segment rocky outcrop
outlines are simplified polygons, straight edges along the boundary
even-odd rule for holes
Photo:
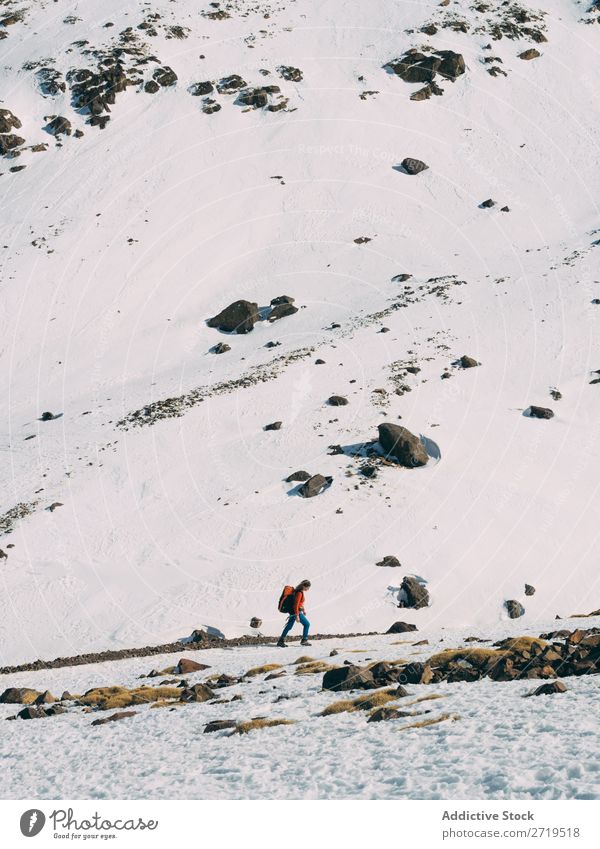
[[[300,487],[298,491],[301,496],[305,498],[309,498],[314,497],[320,494],[331,485],[333,478],[329,476],[324,476],[320,474],[317,474],[312,476]]]
[[[260,319],[257,303],[246,301],[248,300],[239,300],[234,302],[225,308],[215,316],[207,320],[207,326],[227,332],[233,332],[239,334],[245,334],[249,332],[254,328],[254,324]]]
[[[411,576],[404,576],[400,589],[401,598],[398,604],[398,608],[406,608],[419,609],[429,606],[429,594],[426,588],[415,578]]]
[[[0,109],[0,134],[6,134],[11,133],[12,129],[19,129],[23,126],[21,122],[9,109]]]
[[[440,50],[430,54],[425,54],[415,49],[410,49],[401,58],[389,62],[386,67],[406,82],[415,83],[431,83],[438,74],[443,78],[453,81],[465,73],[465,63],[462,55],[450,50]]]
[[[398,622],[393,623],[390,627],[386,632],[388,634],[394,634],[412,632],[417,631],[417,626],[411,623],[407,623],[400,621],[396,621]]]
[[[22,145],[25,144],[25,139],[15,134],[9,133],[9,134],[0,134],[0,155],[5,155]]]
[[[505,607],[507,611],[509,618],[513,619],[522,617],[525,613],[524,607],[516,600],[506,600],[505,603]]]
[[[360,689],[373,689],[377,687],[374,677],[369,669],[351,665],[340,667],[327,671],[324,675],[322,684],[323,690],[338,691],[346,691]]]
[[[420,439],[404,427],[390,423],[383,423],[378,426],[379,436],[379,442],[386,456],[394,458],[402,465],[408,468],[416,467],[425,465],[429,459],[425,448]]]
[[[376,563],[377,566],[398,568],[401,567],[401,564],[397,557],[390,555],[386,555],[381,560]]]

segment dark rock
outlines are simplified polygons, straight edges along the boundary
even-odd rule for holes
[[[411,175],[415,175],[425,170],[428,170],[429,166],[424,162],[420,160],[412,158],[406,158],[402,161],[401,166],[407,174]]]
[[[299,470],[291,474],[286,478],[286,482],[304,482],[308,480],[311,476],[309,473],[303,470]]]
[[[416,578],[409,576],[405,576],[400,587],[400,592],[406,596],[406,600],[401,600],[398,605],[399,608],[403,608],[420,609],[429,606],[429,594],[427,590]]]
[[[438,31],[437,27],[432,22],[421,27],[421,32],[428,35],[435,35]]]
[[[228,332],[234,332],[240,334],[244,334],[249,332],[253,329],[254,325],[259,319],[258,304],[244,300],[238,300],[228,306],[215,316],[207,320],[207,325]]]
[[[526,50],[519,54],[518,53],[518,58],[525,60],[530,60],[541,57],[541,53],[535,48],[531,48]]]
[[[505,600],[505,606],[508,613],[509,618],[514,619],[522,617],[525,613],[525,609],[518,601],[514,600]]]
[[[215,693],[205,684],[199,683],[183,690],[180,697],[180,700],[186,702],[203,702],[215,698]]]
[[[273,307],[267,316],[267,321],[272,322],[285,317],[290,316],[298,312],[298,308],[288,301],[284,303],[281,303]]]
[[[367,721],[368,723],[375,722],[385,721],[399,718],[406,714],[393,707],[388,707],[384,706],[376,710],[372,713]]]
[[[17,714],[17,718],[26,719],[45,718],[65,713],[65,708],[59,705],[54,705],[50,707],[45,707],[41,706],[34,706],[26,707]]]
[[[163,66],[165,67],[156,68],[153,73],[153,79],[162,87],[169,87],[175,84],[178,79],[177,74],[168,66]]]
[[[413,632],[418,630],[415,624],[397,621],[385,632],[388,634],[396,634],[400,633]]]
[[[9,109],[0,109],[0,133],[5,134],[10,133],[12,129],[19,129],[23,126],[21,122]]]
[[[7,704],[23,704],[25,701],[32,702],[39,697],[40,693],[35,690],[27,688],[7,688],[0,696],[0,703]]]
[[[213,720],[207,724],[204,728],[203,733],[210,733],[219,731],[227,729],[235,728],[237,724],[236,720]]]
[[[222,354],[227,352],[231,350],[231,347],[227,343],[221,342],[214,346],[211,350],[214,354]]]
[[[137,715],[137,711],[119,711],[109,716],[101,718],[95,720],[90,724],[93,726],[99,726],[111,722],[117,721]]]
[[[409,694],[406,690],[402,685],[399,685],[395,691],[394,694],[397,698],[407,697]]]
[[[337,395],[333,395],[328,398],[327,403],[332,406],[344,406],[349,404],[348,399],[342,396]]]
[[[250,621],[250,627],[255,629],[259,629],[262,625],[262,621],[260,618],[256,617],[252,617]]]
[[[300,69],[290,66],[282,66],[277,67],[278,72],[282,78],[288,81],[298,82],[303,79],[303,73]]]
[[[285,304],[293,304],[295,300],[293,297],[285,295],[281,295],[271,299],[270,304],[272,307],[279,306]]]
[[[528,695],[532,696],[547,695],[567,692],[567,686],[561,681],[556,680],[540,686]]]
[[[319,358],[315,360],[315,365],[318,365],[325,364],[325,361],[322,359]]]
[[[62,134],[71,135],[72,129],[71,122],[66,118],[62,116],[55,116],[46,126],[46,130],[54,136],[58,136]]]
[[[550,409],[537,406],[531,405],[526,412],[527,412],[529,417],[541,419],[550,419],[554,416],[554,412]]]
[[[154,80],[148,80],[144,85],[144,90],[146,93],[153,94],[157,93],[160,89],[159,84]]]
[[[51,704],[57,701],[55,698],[49,691],[43,691],[35,700],[35,705]]]
[[[496,205],[496,203],[493,199],[489,198],[480,203],[480,208],[490,208]]]
[[[406,273],[402,273],[392,277],[392,282],[405,282],[410,279],[411,279],[412,275],[413,274]]]
[[[376,563],[377,566],[388,567],[401,567],[401,563],[395,556],[391,555],[385,555],[382,560]]]
[[[425,683],[428,676],[426,672],[429,668],[426,664],[419,662],[412,662],[402,668],[399,679],[402,684],[412,684]]]
[[[48,421],[58,418],[58,416],[48,411],[46,411],[41,414],[40,419],[40,420],[45,422]]]
[[[245,88],[247,84],[240,75],[235,74],[222,78],[217,84],[217,89],[220,94],[232,94],[240,89]]]
[[[317,474],[312,476],[300,487],[298,491],[301,496],[305,498],[309,498],[314,497],[320,494],[331,485],[333,478],[329,476],[324,476],[320,474]]]
[[[526,596],[533,596],[535,593],[535,587],[526,583],[524,591]]]
[[[209,94],[214,91],[214,84],[210,81],[202,81],[204,82],[199,82],[192,85],[189,90],[193,96],[201,96]]]
[[[386,456],[392,456],[402,465],[409,468],[425,465],[429,460],[426,450],[419,438],[403,427],[390,423],[383,423],[378,426],[379,436],[379,442]]]
[[[0,135],[0,155],[5,155],[16,148],[26,143],[24,139],[14,134],[7,134],[5,135]]]
[[[271,423],[264,426],[264,430],[267,431],[276,431],[282,428],[282,423],[281,421],[277,421],[272,423]]]
[[[411,83],[432,83],[437,73],[453,82],[459,76],[465,73],[465,63],[462,55],[449,50],[442,50],[428,56],[414,49],[408,51],[401,58],[388,63],[387,67],[405,81]]]
[[[217,112],[221,110],[222,106],[211,98],[207,98],[203,101],[202,112],[206,114],[212,114]]]
[[[374,689],[378,686],[375,681],[369,669],[358,667],[350,664],[342,667],[330,670],[324,674],[322,686],[324,690],[336,691],[346,691],[358,689]]]
[[[378,686],[385,686],[397,683],[401,672],[401,666],[392,664],[385,661],[381,661],[374,664],[369,668]]]
[[[466,355],[462,355],[459,362],[461,368],[466,369],[476,367],[481,364],[473,358]]]
[[[438,56],[442,57],[442,62],[438,68],[438,73],[445,78],[454,81],[461,75],[465,74],[465,63],[462,55],[449,50],[438,51]]]
[[[209,665],[197,662],[191,659],[185,658],[181,658],[175,668],[174,672],[179,675],[193,673],[193,672],[202,671],[210,668]]]
[[[263,88],[256,88],[254,89],[248,89],[240,93],[237,102],[243,105],[256,109],[266,107],[269,101],[269,96],[267,91]]]

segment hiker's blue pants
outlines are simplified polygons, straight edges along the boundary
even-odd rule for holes
[[[303,613],[299,613],[299,620],[303,627],[303,632],[302,639],[306,640],[308,636],[310,626],[310,622]],[[285,626],[280,639],[284,639],[293,627],[296,621],[296,615],[291,614]]]

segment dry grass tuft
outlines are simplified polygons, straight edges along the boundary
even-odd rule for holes
[[[497,649],[489,648],[477,648],[466,647],[458,649],[447,649],[435,654],[429,658],[428,663],[432,668],[441,666],[442,668],[452,662],[463,660],[467,661],[476,666],[484,665],[493,660],[499,660],[509,655],[509,652]]]
[[[294,720],[284,719],[254,719],[238,724],[232,733],[235,734],[244,734],[256,729],[294,724]]]
[[[243,677],[252,677],[278,669],[282,669],[282,664],[273,663],[271,664],[265,664],[261,666],[255,667],[248,670]]]
[[[444,714],[438,717],[423,720],[398,728],[399,731],[430,726],[449,720],[455,721],[461,718],[460,716],[451,714]]]
[[[95,707],[101,710],[106,710],[167,700],[178,700],[181,695],[181,689],[172,687],[149,687],[145,686],[128,690],[127,688],[114,686],[114,687],[95,688],[86,692],[79,700],[83,705]]]
[[[374,693],[359,697],[353,703],[356,709],[365,710],[369,710],[380,707],[391,701],[397,700],[398,697],[392,692],[379,691]]]
[[[293,665],[298,665],[308,663],[315,662],[315,658],[310,656],[302,655],[304,656],[300,656],[297,660],[293,662]]]
[[[324,673],[336,668],[335,666],[322,661],[314,661],[314,662],[301,665],[297,667],[295,674],[300,675],[315,674]]]
[[[325,716],[346,712],[351,712],[356,709],[353,700],[341,700],[332,703],[323,709],[320,715]]]
[[[504,651],[521,652],[527,651],[531,652],[535,649],[545,649],[550,644],[546,641],[539,638],[528,636],[520,636],[522,637],[511,638],[504,640],[501,647]]]
[[[409,702],[403,702],[403,706],[408,706],[417,704],[421,702],[429,701],[434,700],[441,699],[446,697],[446,695],[433,693],[435,694],[432,694],[421,696]]]

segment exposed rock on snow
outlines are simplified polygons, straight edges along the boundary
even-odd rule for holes
[[[400,168],[410,175],[415,175],[425,170],[428,170],[429,166],[424,162],[420,160],[408,157],[401,162]]]
[[[397,621],[390,626],[386,633],[389,634],[393,634],[409,632],[418,631],[417,626],[411,623],[407,623],[399,621]]]
[[[525,610],[521,603],[515,600],[505,600],[505,605],[509,618],[514,619],[519,618],[525,614]]]
[[[324,690],[339,691],[346,691],[360,689],[373,689],[378,686],[375,681],[373,675],[369,669],[351,665],[348,665],[333,669],[325,673],[322,684]]]
[[[411,576],[405,576],[400,587],[400,600],[398,604],[398,608],[407,608],[420,609],[429,605],[429,594],[426,588],[415,578]]]
[[[14,150],[25,143],[25,139],[15,134],[10,133],[0,135],[0,155],[5,155]]]
[[[250,332],[253,328],[255,323],[260,320],[258,308],[258,304],[244,300],[239,300],[234,302],[213,317],[207,320],[207,325],[223,331],[244,334]]]
[[[314,497],[320,494],[332,484],[333,478],[330,476],[324,476],[320,474],[316,474],[309,478],[298,490],[299,495],[305,498],[309,498]]]
[[[257,617],[252,617],[250,621],[250,627],[254,629],[259,629],[262,625],[262,619],[261,619]]]
[[[452,81],[456,80],[459,76],[465,73],[465,63],[462,55],[450,50],[440,50],[428,55],[420,52],[415,49],[410,49],[401,58],[388,63],[388,68],[406,82],[415,83],[423,82],[431,83],[437,74]]]
[[[347,398],[343,396],[337,395],[333,395],[328,398],[327,403],[331,406],[345,406],[349,403]]]
[[[287,81],[298,82],[302,81],[303,77],[303,72],[298,68],[291,66],[286,66],[282,65],[277,68],[277,70],[280,76]]]
[[[303,470],[300,470],[290,474],[286,479],[287,482],[303,482],[308,480],[312,476],[308,472]]]
[[[227,352],[231,350],[231,348],[228,344],[223,342],[220,342],[211,348],[212,353],[217,354],[222,354]]]
[[[376,563],[377,566],[386,567],[392,567],[397,568],[401,567],[401,564],[397,557],[390,555],[385,555],[382,560]]]
[[[526,596],[533,596],[535,593],[535,587],[526,583],[524,588],[524,592]]]
[[[554,681],[552,682],[541,685],[532,692],[526,695],[533,696],[547,695],[567,692],[567,686],[561,681]]]
[[[121,720],[132,717],[137,715],[137,711],[119,711],[109,716],[100,718],[95,720],[90,724],[93,726],[99,726],[108,723]]]
[[[55,136],[58,136],[62,134],[67,135],[71,135],[72,129],[72,125],[70,120],[63,116],[54,116],[49,121],[45,129],[51,134]]]
[[[526,50],[519,54],[518,53],[518,58],[525,60],[530,60],[541,57],[541,53],[535,48],[531,48]]]
[[[525,412],[526,416],[531,418],[546,419],[550,419],[554,417],[554,412],[549,408],[540,407],[540,406],[531,405]]]
[[[404,427],[390,423],[383,423],[378,426],[379,436],[379,442],[386,456],[395,458],[404,467],[411,468],[425,465],[428,461],[428,454],[421,440]]]
[[[275,431],[280,430],[282,426],[282,422],[281,421],[277,421],[271,423],[264,426],[264,430],[267,431]]]
[[[23,126],[21,122],[9,109],[0,109],[0,134],[6,134],[10,133],[12,129],[19,129]]]
[[[275,304],[267,316],[267,321],[272,322],[288,316],[290,316],[298,312],[298,308],[293,305],[293,303],[287,301]]]
[[[460,368],[466,369],[473,368],[479,366],[480,364],[478,361],[471,357],[466,355],[462,355],[459,361]]]

